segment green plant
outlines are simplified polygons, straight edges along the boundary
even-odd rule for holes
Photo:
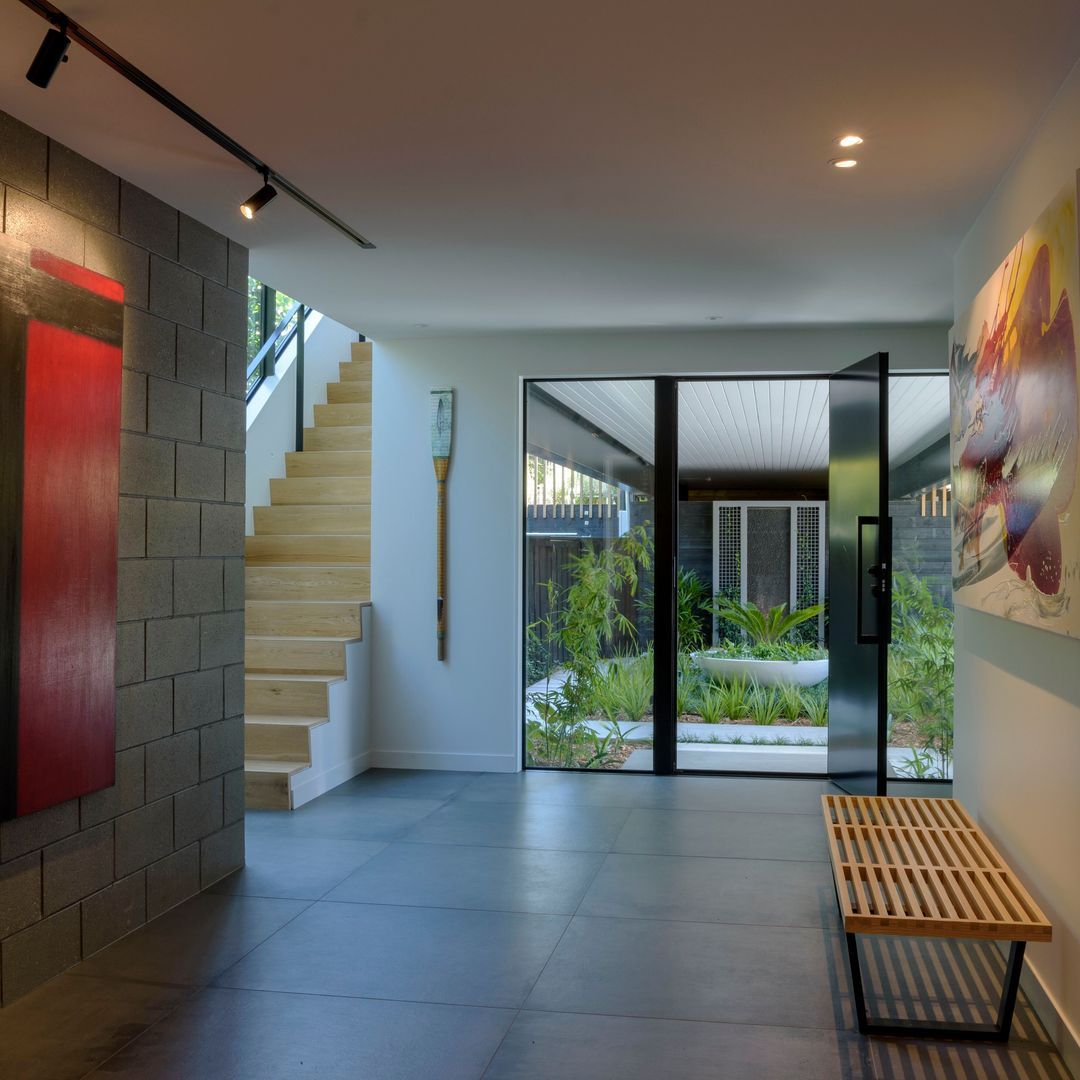
[[[804,715],[804,700],[799,688],[785,683],[778,688],[777,695],[782,712],[781,715],[785,718],[792,721],[797,721]]]
[[[653,698],[653,657],[651,649],[631,660],[612,663],[611,667],[614,671],[614,684],[616,699],[620,710],[631,723],[639,723],[652,708]]]
[[[598,712],[608,721],[612,723],[617,723],[621,714],[621,697],[619,683],[619,671],[617,662],[612,662],[601,672],[597,676],[594,686],[594,709]]]
[[[526,685],[531,685],[549,677],[554,668],[551,656],[550,644],[544,639],[534,623],[527,628],[526,651]]]
[[[828,699],[827,692],[804,692],[803,697],[803,710],[810,722],[810,726],[819,727],[828,726]]]
[[[700,649],[705,643],[706,629],[710,623],[709,588],[696,572],[680,567],[676,575],[677,624],[677,640],[679,649],[690,652]],[[650,586],[643,589],[639,604],[641,626],[651,631],[653,623],[654,591]]]
[[[704,656],[709,656],[728,659],[748,659],[798,661],[824,659],[828,656],[828,651],[814,644],[788,641],[752,644],[745,641],[735,641],[728,639],[704,652]]]
[[[719,724],[726,716],[724,695],[716,688],[707,685],[699,694],[697,711],[704,723],[709,724]]]
[[[530,695],[535,715],[526,725],[530,757],[535,763],[591,768],[604,767],[621,748],[623,736],[617,722],[606,736],[593,731],[587,719],[599,707],[600,683],[604,676],[603,651],[619,633],[634,637],[635,627],[620,609],[618,600],[624,590],[636,594],[640,571],[651,566],[652,542],[645,527],[638,525],[602,547],[590,546],[569,560],[570,583],[565,588],[548,581],[548,614],[529,628],[543,641],[560,645],[567,655],[565,681],[555,690],[550,690],[550,677],[545,692]]]
[[[782,706],[778,695],[771,690],[763,687],[754,687],[750,692],[747,699],[749,716],[755,725],[772,725],[782,716]]]
[[[786,613],[787,604],[780,604],[763,613],[752,601],[744,603],[728,600],[718,600],[710,609],[718,618],[736,626],[745,633],[752,643],[774,644],[790,634],[796,627],[820,615],[824,607],[819,604]]]
[[[941,763],[936,752],[929,747],[913,749],[908,757],[894,766],[894,770],[898,776],[913,779],[942,779],[946,778],[941,768]]]
[[[928,751],[935,759],[935,775],[950,776],[953,748],[954,633],[954,616],[950,608],[933,594],[927,584],[909,571],[893,574],[892,638],[888,663],[888,698],[889,712],[893,722],[904,721],[914,724],[922,751]],[[926,755],[921,753],[908,762],[910,770],[927,770]]]
[[[704,683],[701,673],[690,654],[686,652],[679,652],[677,659],[676,704],[677,716],[694,713],[697,708],[699,699]]]
[[[719,684],[718,689],[721,698],[724,715],[734,721],[746,718],[748,713],[748,684],[746,678],[740,677],[729,679]]]
[[[526,736],[530,762],[565,768],[601,768],[620,763],[626,738],[631,732],[621,728],[618,723],[609,723],[606,730],[597,732],[585,719],[578,716],[568,704],[566,697],[560,689],[531,695],[530,706],[535,715],[526,722]]]

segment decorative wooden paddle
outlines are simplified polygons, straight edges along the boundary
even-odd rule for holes
[[[446,619],[446,486],[451,454],[453,408],[453,388],[448,388],[431,389],[431,438],[433,462],[437,487],[437,555],[436,559],[437,597],[436,617],[437,627],[437,658],[442,662],[445,658]]]

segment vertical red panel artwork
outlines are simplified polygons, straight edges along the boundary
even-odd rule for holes
[[[114,783],[116,587],[123,289],[120,283],[0,236],[0,555],[4,562],[0,579],[0,820],[31,813]]]

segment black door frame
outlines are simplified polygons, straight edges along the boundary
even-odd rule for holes
[[[523,632],[520,661],[522,677],[521,726],[522,734],[521,763],[523,770],[563,772],[611,772],[616,775],[673,775],[828,780],[829,773],[750,772],[743,770],[699,770],[678,768],[675,713],[677,666],[675,583],[678,566],[678,392],[680,383],[714,382],[829,381],[835,372],[788,373],[745,373],[729,374],[688,374],[672,375],[627,373],[618,375],[523,378],[522,383],[523,450],[528,446],[528,401],[530,385],[558,382],[651,382],[654,387],[654,472],[656,519],[654,523],[654,627],[667,626],[667,634],[654,633],[653,772],[570,769],[528,764],[525,731],[527,636]],[[888,377],[948,376],[947,370],[929,369],[888,372]],[[528,542],[523,527],[519,566],[525,568]],[[522,612],[527,611],[529,582],[522,575]],[[887,440],[882,441],[882,452],[888,456]]]

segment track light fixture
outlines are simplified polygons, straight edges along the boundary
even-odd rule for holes
[[[47,88],[62,61],[67,62],[68,58],[66,54],[71,42],[66,33],[66,24],[61,24],[61,28],[48,30],[26,74],[27,81],[43,89]]]
[[[277,191],[269,182],[269,171],[263,170],[264,185],[240,206],[240,211],[243,217],[250,220],[269,202],[278,195]]]
[[[68,46],[73,41],[239,161],[263,176],[263,187],[240,207],[242,215],[249,220],[281,191],[362,248],[373,249],[374,244],[253,153],[89,32],[49,0],[21,0],[22,4],[51,24],[26,77],[37,86],[46,87],[59,64],[65,60]]]

